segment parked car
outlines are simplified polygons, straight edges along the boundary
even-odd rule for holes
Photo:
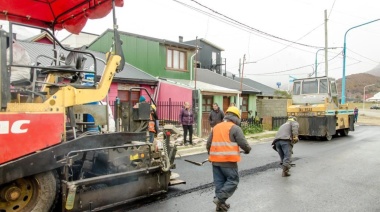
[[[376,110],[380,109],[380,106],[376,105],[373,105],[369,108],[372,109],[376,109]]]

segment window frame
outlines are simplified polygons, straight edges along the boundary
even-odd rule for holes
[[[213,96],[205,95],[203,96],[202,97],[202,112],[211,112],[213,103],[214,103],[213,98]],[[208,104],[207,101],[208,99],[212,99],[211,100],[210,102],[212,103]],[[209,105],[210,109],[211,110],[206,111],[208,110],[206,110]]]
[[[187,51],[182,49],[167,47],[166,50],[166,69],[169,70],[173,70],[177,71],[188,72],[187,61]],[[169,51],[171,51],[171,55],[170,60],[171,64],[169,67]],[[178,52],[178,58],[175,58],[175,52]],[[178,66],[179,67],[175,67],[176,62]],[[181,56],[181,52],[183,54],[183,58]],[[182,64],[181,62],[181,58],[182,58],[183,62]],[[180,66],[184,65],[183,66],[183,67]],[[175,60],[176,59],[178,60]]]
[[[249,104],[249,100],[248,96],[242,95],[241,97],[242,101],[241,106],[242,104],[241,108],[242,112],[248,112],[249,110],[248,111],[249,107],[248,108]],[[246,100],[246,102],[244,105],[244,100]],[[244,107],[246,107],[246,110],[244,110]]]
[[[131,91],[131,98],[129,95],[129,91],[127,90],[118,90],[118,97],[120,100],[120,102],[127,102],[132,101],[132,105],[136,104],[139,100],[140,95],[140,91]]]

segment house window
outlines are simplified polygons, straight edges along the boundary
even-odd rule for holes
[[[246,96],[242,96],[242,112],[247,112],[248,110],[248,97]]]
[[[213,96],[203,96],[202,101],[202,111],[205,112],[210,112],[212,108],[213,100]]]
[[[186,67],[186,52],[173,49],[167,49],[167,68],[170,69],[180,70],[184,71],[187,70]]]
[[[132,101],[132,105],[136,104],[139,100],[140,92],[138,91],[132,91],[131,93],[131,97],[129,97],[129,91],[121,90],[118,91],[118,96],[121,102],[125,102]]]

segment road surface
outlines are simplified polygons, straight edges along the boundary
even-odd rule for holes
[[[279,169],[277,153],[271,149],[269,141],[253,145],[251,155],[242,155],[242,161],[239,166],[241,176],[239,186],[236,192],[228,201],[231,205],[230,212],[256,211],[380,211],[380,158],[379,154],[380,144],[380,126],[356,126],[356,131],[350,132],[349,136],[335,138],[331,141],[301,141],[294,147],[294,162],[297,166],[291,169],[292,176],[288,178],[281,177],[281,170]],[[176,170],[188,184],[173,187],[167,195],[161,199],[149,202],[144,202],[133,208],[122,207],[113,211],[160,212],[190,212],[197,211],[202,212],[215,211],[215,206],[212,202],[214,189],[212,182],[211,164],[207,163],[202,166],[196,166],[186,163],[182,159],[189,159],[197,161],[201,161],[208,157],[205,153],[184,158],[176,161],[178,169]]]

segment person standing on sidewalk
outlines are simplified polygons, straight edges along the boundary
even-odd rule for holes
[[[294,116],[289,116],[287,122],[280,126],[279,130],[278,131],[272,144],[272,148],[276,151],[277,151],[280,157],[283,170],[282,175],[282,177],[286,177],[290,176],[289,171],[291,167],[291,154],[293,153],[292,149],[294,144],[298,142],[299,126],[299,124]]]
[[[211,129],[217,124],[223,121],[224,115],[223,111],[221,111],[217,103],[214,103],[213,106],[213,108],[210,113],[209,117],[209,121],[210,123]]]
[[[216,211],[227,211],[230,207],[230,205],[226,203],[226,200],[231,197],[236,190],[239,183],[238,165],[237,164],[240,160],[240,151],[239,147],[244,150],[245,155],[250,153],[251,149],[244,135],[242,130],[239,126],[241,119],[240,112],[237,107],[229,107],[224,118],[224,121],[216,125],[213,129],[207,141],[206,147],[209,155],[209,160],[212,164],[213,176],[215,188],[215,196],[213,201],[216,205]]]
[[[358,115],[358,111],[359,111],[357,107],[355,107],[354,112],[354,123],[357,123]]]
[[[183,128],[184,143],[187,147],[188,143],[186,141],[187,134],[189,133],[189,144],[192,145],[193,145],[192,139],[193,129],[194,118],[193,111],[191,110],[189,102],[185,102],[184,107],[181,111],[179,117],[180,122]]]

